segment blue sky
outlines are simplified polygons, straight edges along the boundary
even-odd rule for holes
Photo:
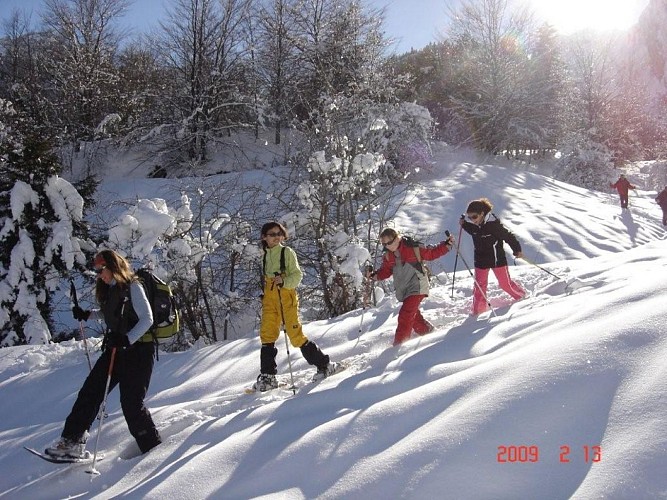
[[[369,0],[374,7],[386,7],[386,32],[389,37],[395,40],[395,45],[398,52],[408,51],[412,48],[420,48],[435,40],[438,28],[445,22],[445,0]],[[149,23],[155,18],[155,9],[163,9],[162,5],[169,4],[169,0],[137,0],[132,9],[137,18]],[[134,25],[140,28],[141,24]]]
[[[612,28],[626,28],[635,21],[649,0],[558,0],[522,0],[528,3],[538,16],[545,18],[562,32],[571,32],[575,30],[589,28],[607,29]],[[374,7],[386,7],[386,35],[395,41],[391,49],[399,53],[408,51],[412,48],[418,49],[437,39],[445,27],[447,7],[457,5],[458,0],[366,0]],[[135,0],[125,18],[132,29],[140,31],[155,26],[165,6],[172,0]],[[38,10],[45,0],[0,0],[0,18],[6,18],[13,7]]]
[[[445,24],[446,16],[446,5],[454,3],[452,1],[438,0],[371,0],[371,3],[378,7],[386,7],[386,32],[389,37],[395,39],[396,52],[403,52],[408,51],[412,48],[418,49],[435,40]]]
[[[95,466],[101,475],[86,475],[87,465],[58,468],[20,450],[23,445],[41,449],[57,438],[88,368],[81,341],[3,348],[0,359],[0,496],[4,499],[52,500],[57,498],[162,499],[388,499],[664,499],[667,488],[667,380],[665,368],[667,302],[662,291],[667,283],[667,242],[654,192],[640,188],[631,194],[631,210],[621,210],[616,196],[570,185],[539,174],[552,168],[551,160],[537,160],[529,169],[499,157],[481,159],[474,151],[435,147],[434,168],[419,177],[419,187],[393,221],[399,230],[431,232],[433,244],[442,238],[445,228],[458,233],[458,216],[472,198],[490,194],[496,212],[521,241],[525,255],[541,268],[522,261],[512,263],[510,273],[531,295],[515,304],[491,276],[487,296],[495,310],[477,317],[469,317],[474,282],[454,251],[432,262],[433,286],[421,305],[424,316],[437,328],[430,334],[391,348],[399,308],[393,293],[377,288],[378,303],[335,318],[304,323],[305,333],[335,361],[345,361],[348,369],[315,385],[308,383],[314,372],[295,348],[288,361],[283,337],[277,342],[279,379],[289,384],[291,362],[297,393],[282,389],[254,396],[243,393],[259,373],[259,343],[255,324],[231,329],[231,339],[178,352],[162,352],[155,366],[146,402],[164,442],[143,457],[128,430],[119,402],[119,390],[111,392],[103,427],[93,424],[88,451],[98,449],[106,457]],[[174,179],[145,179],[150,163],[138,167],[128,156],[110,148],[108,157],[92,167],[102,182],[96,194],[97,207],[110,222],[131,210],[140,218],[139,228],[162,236],[155,211],[134,209],[138,199],[164,198],[174,214],[183,189],[193,199],[205,184]],[[268,189],[276,179],[262,169],[243,171],[225,203],[232,209],[250,186]],[[464,233],[459,248],[467,262],[472,262],[472,239]],[[631,165],[628,172],[631,182],[642,183],[644,166]],[[91,359],[99,357],[99,338],[88,337]],[[244,150],[255,141],[252,134],[236,137]],[[215,185],[231,182],[223,175],[209,178]],[[267,147],[259,163],[270,164]],[[63,300],[59,314],[64,317],[69,301]],[[68,325],[78,328],[68,313]]]
[[[388,36],[396,41],[394,47],[397,52],[407,51],[411,48],[420,48],[435,40],[439,28],[444,23],[446,0],[369,0],[374,7],[387,7],[386,16],[386,32]],[[164,11],[164,5],[169,3],[169,0],[135,0],[126,18],[129,25],[134,29],[141,30],[155,25],[160,13]],[[44,4],[43,0],[0,0],[0,17],[5,19],[14,7],[37,11]]]

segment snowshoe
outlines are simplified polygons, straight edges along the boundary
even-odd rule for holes
[[[254,383],[252,388],[254,391],[265,392],[269,390],[276,389],[279,385],[277,380],[276,375],[270,374],[261,374],[257,377],[257,381]]]
[[[322,380],[330,376],[343,370],[345,366],[341,363],[334,362],[330,362],[326,367],[318,369],[318,370],[312,378],[312,382],[317,382]]]
[[[85,449],[88,436],[88,432],[85,432],[84,435],[77,439],[73,439],[62,437],[52,446],[45,449],[44,454],[54,458],[79,459],[87,457]]]

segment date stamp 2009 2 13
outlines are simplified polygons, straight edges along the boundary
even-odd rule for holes
[[[498,463],[536,463],[540,461],[540,450],[538,445],[499,445],[497,448],[497,454],[496,458]],[[558,458],[560,463],[569,463],[578,460],[587,463],[596,463],[602,461],[602,448],[598,445],[583,445],[579,448],[572,449],[569,445],[561,445],[559,449],[559,454]]]

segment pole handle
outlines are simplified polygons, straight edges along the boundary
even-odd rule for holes
[[[75,307],[79,306],[77,294],[75,285],[74,281],[71,277],[70,280],[70,297]]]
[[[111,356],[108,371],[108,377],[111,377],[113,369],[117,348],[115,347],[113,348],[112,349]]]

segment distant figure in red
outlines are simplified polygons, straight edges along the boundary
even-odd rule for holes
[[[661,208],[663,213],[663,225],[667,226],[667,185],[658,195],[655,200]]]
[[[621,208],[628,208],[628,193],[630,189],[635,189],[635,187],[629,182],[624,174],[621,174],[615,184],[610,184],[610,187],[616,189],[619,195],[620,200]]]

